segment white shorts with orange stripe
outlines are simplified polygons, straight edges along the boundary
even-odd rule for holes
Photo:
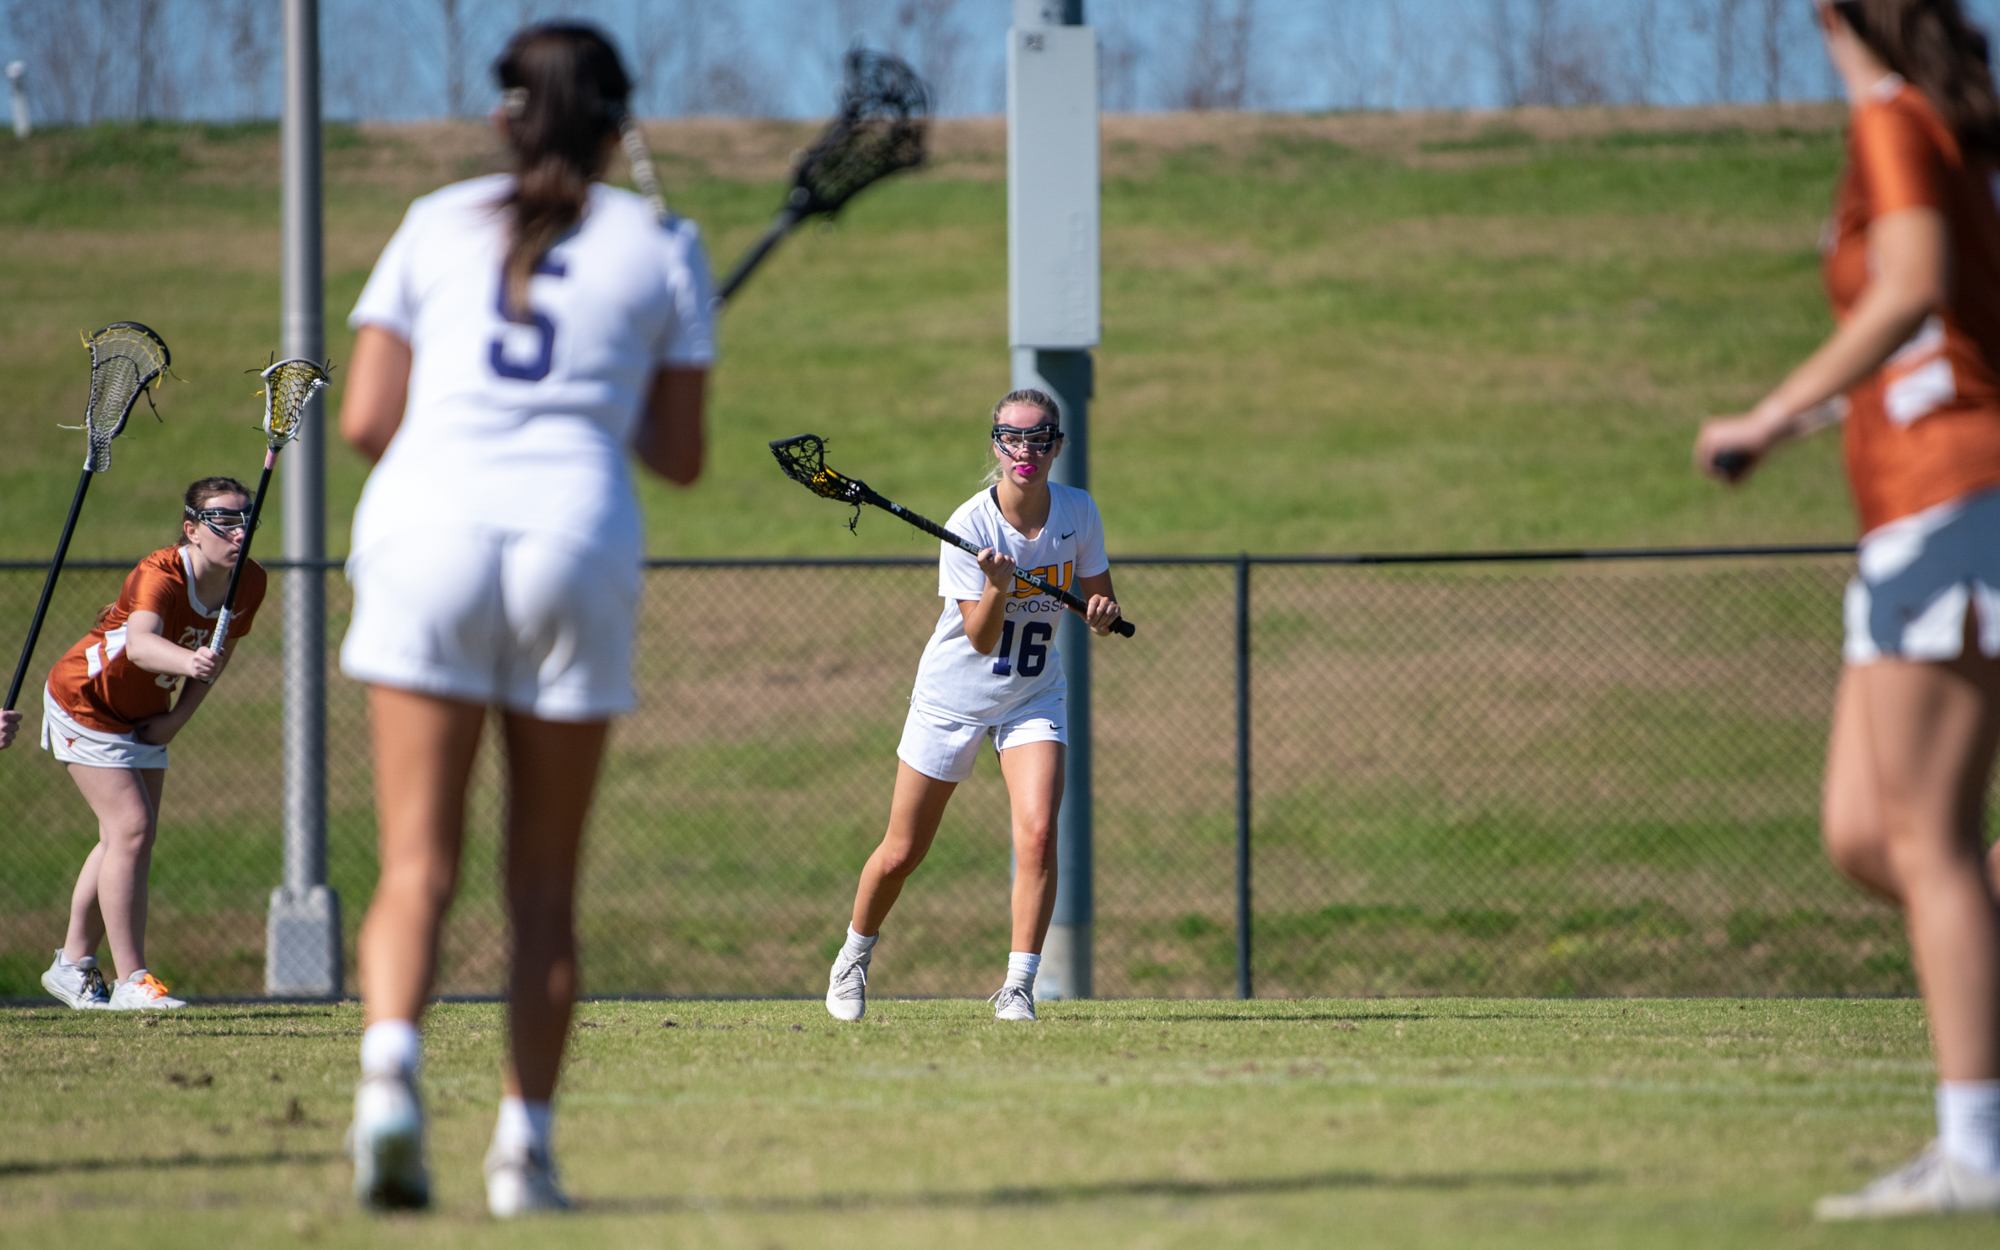
[[[41,743],[59,762],[102,768],[125,769],[164,769],[168,767],[168,751],[165,745],[139,742],[132,734],[113,734],[83,726],[65,713],[45,686]]]

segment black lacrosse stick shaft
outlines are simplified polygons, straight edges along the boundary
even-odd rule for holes
[[[741,256],[721,285],[716,296],[717,303],[726,303],[798,222],[802,215],[795,209],[787,207],[772,222],[761,237]]]
[[[862,483],[862,501],[887,511],[917,528],[976,557],[982,549],[950,530],[882,496]],[[1017,570],[1015,574],[1016,580],[1055,597],[1066,606],[1080,613],[1086,612],[1087,602],[1072,592],[1052,584],[1038,575]],[[1136,627],[1122,618],[1112,624],[1112,630],[1124,637],[1132,637]]]
[[[247,524],[242,548],[232,569],[211,642],[211,649],[219,654],[223,651],[233,617],[233,607],[242,570],[249,563],[251,545],[261,512],[267,489],[277,457],[277,448],[268,451]]]
[[[67,552],[93,472],[87,464],[80,477],[58,545],[43,586],[35,612],[5,699],[4,710],[15,710],[18,696],[34,651],[57,580],[64,563]]]

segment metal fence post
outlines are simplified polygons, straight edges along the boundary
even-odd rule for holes
[[[1241,999],[1253,998],[1252,960],[1251,825],[1251,738],[1250,557],[1242,552],[1235,561],[1236,811],[1236,906],[1237,996]]]
[[[1100,306],[1097,48],[1095,31],[1083,27],[1082,0],[1015,0],[1007,54],[1009,293],[1013,386],[1042,388],[1057,398],[1066,443],[1051,480],[1080,489],[1088,489],[1088,402],[1093,388],[1090,349],[1099,342]],[[1090,719],[1090,634],[1079,618],[1065,611],[1056,635],[1068,685],[1065,791],[1058,819],[1057,896],[1036,987],[1037,998],[1079,998],[1092,996],[1092,767]]]
[[[326,883],[325,569],[324,416],[321,399],[308,404],[295,446],[283,459],[284,553],[290,565],[284,573],[284,884],[272,892],[268,916],[265,986],[267,995],[337,997],[344,989],[342,933],[337,897]],[[283,356],[320,360],[324,355],[321,208],[321,130],[317,0],[285,0],[285,106],[282,119]]]

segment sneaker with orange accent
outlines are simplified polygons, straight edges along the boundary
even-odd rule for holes
[[[166,985],[142,968],[117,984],[107,1005],[109,1010],[175,1009],[187,1006],[186,1001],[171,996]]]

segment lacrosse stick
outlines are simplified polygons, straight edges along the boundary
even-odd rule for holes
[[[620,139],[635,185],[653,209],[658,220],[664,224],[671,215],[662,195],[657,174],[638,123],[628,111],[620,120]]]
[[[294,358],[273,363],[259,374],[264,382],[265,414],[262,426],[267,438],[267,451],[246,527],[243,544],[232,570],[210,644],[211,651],[221,655],[228,636],[239,579],[249,560],[250,548],[272,472],[281,448],[298,436],[306,403],[329,382],[326,367],[309,360]]]
[[[891,54],[874,52],[857,46],[846,53],[844,82],[839,113],[814,144],[799,158],[785,205],[760,238],[743,254],[719,288],[716,302],[725,303],[790,230],[809,216],[835,214],[849,199],[868,186],[900,170],[920,165],[925,159],[926,126],[930,105],[928,87],[906,63]]]
[[[13,711],[92,477],[110,467],[110,443],[123,432],[131,410],[143,392],[151,405],[150,386],[167,368],[171,356],[163,340],[148,327],[131,321],[109,324],[84,340],[92,356],[91,387],[83,426],[77,427],[86,431],[89,451],[4,704],[4,710]]]
[[[1804,437],[1844,420],[1848,416],[1849,402],[1844,395],[1838,395],[1800,413],[1792,419],[1790,432],[1793,437]],[[1733,483],[1740,481],[1752,465],[1753,458],[1750,453],[1740,450],[1728,450],[1716,454],[1712,462],[1714,468],[1727,481]]]
[[[862,504],[880,508],[921,530],[976,557],[981,549],[970,541],[879,494],[862,481],[848,477],[824,466],[824,439],[808,434],[769,443],[772,453],[787,476],[821,496],[855,507],[857,518]],[[1016,570],[1016,580],[1055,597],[1066,606],[1082,614],[1088,607],[1085,600],[1037,575]],[[1112,631],[1129,638],[1136,632],[1133,624],[1121,618],[1112,625]]]

